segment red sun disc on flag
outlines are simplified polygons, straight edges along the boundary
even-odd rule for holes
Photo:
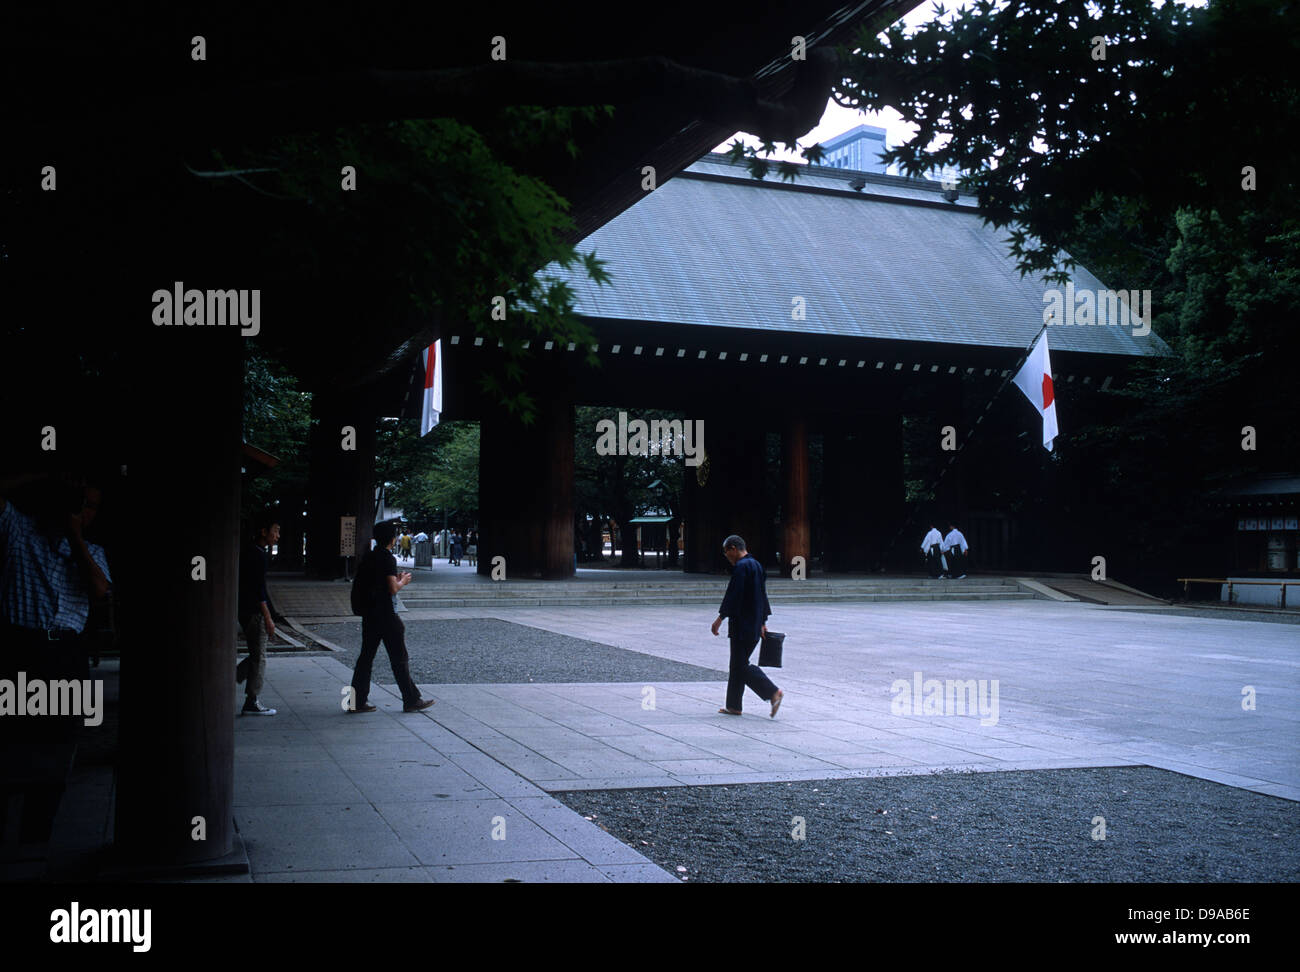
[[[1052,405],[1054,398],[1054,392],[1053,383],[1050,375],[1044,373],[1042,381],[1043,409],[1045,410]]]

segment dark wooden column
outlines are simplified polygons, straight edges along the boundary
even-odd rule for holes
[[[120,745],[114,838],[126,864],[185,864],[221,858],[232,851],[235,626],[239,540],[241,373],[237,334],[195,330],[177,331],[174,361],[202,361],[201,367],[151,368],[130,409],[135,428],[127,433],[124,500],[138,540],[113,552],[112,573],[122,635]],[[207,839],[192,840],[195,816],[204,818]],[[204,578],[195,579],[194,557],[203,557]]]
[[[914,566],[915,559],[900,559],[900,553],[906,557],[906,544],[900,544],[900,550],[889,550],[906,514],[903,454],[903,432],[901,410],[888,409],[871,415],[866,419],[860,435],[861,445],[859,455],[863,462],[860,484],[860,499],[865,515],[865,539],[868,568],[874,570],[893,566],[906,567]],[[919,535],[914,545],[919,545]]]
[[[729,565],[721,553],[721,545],[728,532],[722,516],[723,502],[721,497],[727,490],[730,473],[726,451],[719,447],[723,440],[721,419],[716,412],[696,408],[695,413],[703,416],[705,434],[704,458],[698,466],[683,466],[683,520],[684,526],[683,571],[693,573],[717,573],[727,569]]]
[[[800,555],[807,561],[811,559],[810,490],[810,467],[807,420],[799,418],[785,421],[782,431],[782,467],[783,489],[781,556],[781,572],[785,577],[790,575],[792,559]]]
[[[946,467],[952,453],[940,450],[942,428],[951,425],[955,428],[957,445],[964,442],[977,416],[964,408],[962,378],[959,374],[930,379],[935,382],[934,440],[933,447],[939,454],[939,469]],[[947,470],[935,491],[934,510],[939,520],[963,519],[965,503],[963,480],[969,456],[960,452]],[[939,528],[945,532],[945,523],[938,523]]]
[[[368,394],[363,391],[335,392],[327,390],[313,393],[310,468],[307,505],[307,573],[322,580],[343,577],[346,565],[339,554],[340,516],[357,516],[357,557],[368,548],[374,526],[374,484],[375,410]],[[355,429],[355,449],[344,450],[343,427]]]
[[[478,573],[490,577],[493,556],[506,557],[506,578],[534,578],[555,579],[572,577],[574,569],[573,488],[574,462],[573,445],[574,431],[573,404],[561,388],[536,393],[539,404],[534,424],[527,426],[498,408],[485,410],[481,424],[479,488],[480,492],[480,536]]]
[[[825,543],[826,569],[839,572],[864,571],[871,569],[870,517],[863,486],[870,469],[870,458],[863,429],[864,420],[860,415],[843,419],[832,419],[826,428],[824,440]]]
[[[722,512],[727,534],[736,533],[745,539],[751,554],[767,566],[774,560],[775,545],[771,511],[766,505],[766,477],[765,431],[761,425],[738,423],[724,429],[722,446],[726,455],[727,493],[717,497],[726,504]]]
[[[770,562],[774,543],[770,512],[766,507],[764,478],[766,474],[764,431],[761,426],[736,420],[729,415],[716,413],[705,421],[705,446],[708,457],[707,481],[700,484],[700,467],[684,469],[686,521],[685,568],[688,572],[717,572],[728,567],[721,553],[722,543],[729,534],[738,534],[744,538],[752,554],[765,563]]]
[[[717,533],[719,528],[714,520],[714,505],[710,502],[716,487],[712,481],[712,459],[707,466],[685,467],[683,471],[683,516],[684,530],[683,553],[683,571],[693,573],[711,573],[722,569],[727,565],[720,553],[720,544],[725,535]]]
[[[541,576],[547,579],[569,578],[574,575],[574,408],[566,397],[558,401],[550,398],[544,405],[538,421],[544,428],[538,440],[543,446],[543,455],[540,498],[545,513],[541,557]]]

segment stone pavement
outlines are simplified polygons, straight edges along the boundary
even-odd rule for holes
[[[789,695],[775,721],[751,692],[742,718],[719,715],[723,683],[490,684],[421,686],[439,702],[425,714],[404,714],[390,688],[371,694],[383,710],[366,716],[343,714],[339,696],[351,673],[326,657],[272,657],[265,700],[283,711],[273,719],[240,718],[236,740],[236,808],[256,880],[674,880],[669,875],[547,795],[546,791],[776,781],[964,770],[986,771],[1145,764],[1293,800],[1300,799],[1300,646],[1294,626],[1112,609],[1083,603],[1025,602],[783,605],[771,626],[787,633],[787,668],[770,673]],[[697,665],[723,665],[727,642],[708,633],[711,614],[694,607],[503,609],[490,616]],[[897,714],[895,699],[910,694],[918,671],[925,680],[984,680],[986,714]],[[464,609],[414,612],[406,617],[481,617],[485,612]],[[494,820],[505,822],[505,840],[492,840]],[[1254,696],[1254,709],[1243,709],[1243,692]]]
[[[674,881],[668,874],[422,713],[403,713],[399,695],[377,685],[370,696],[380,711],[364,714],[344,713],[340,688],[350,683],[351,671],[333,658],[270,658],[263,700],[278,711],[275,717],[237,717],[236,726],[235,818],[257,881],[493,882],[508,881]]]
[[[411,571],[412,583],[402,592],[401,601],[411,610],[469,607],[478,611],[524,607],[563,606],[620,606],[628,603],[701,605],[720,602],[727,584],[727,576],[663,570],[580,569],[570,578],[555,580],[519,579],[496,583],[466,564],[457,567],[439,563],[435,569],[414,568],[412,560],[399,561],[399,569]],[[889,600],[1019,600],[1036,598],[1069,601],[1074,599],[1030,578],[978,574],[962,580],[935,580],[921,574],[823,574],[800,581],[778,576],[768,577],[767,590],[772,603],[843,601],[850,604]],[[350,583],[344,579],[318,580],[291,573],[271,573],[267,583],[274,610],[295,620],[351,617],[349,598]],[[1117,589],[1089,582],[1086,577],[1072,580],[1105,593],[1103,600]]]

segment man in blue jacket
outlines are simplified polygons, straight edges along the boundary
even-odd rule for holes
[[[765,620],[772,614],[765,590],[765,572],[756,559],[749,555],[744,540],[735,534],[724,540],[723,554],[733,566],[733,572],[717,618],[710,629],[716,637],[723,619],[728,619],[728,632],[730,643],[730,663],[726,705],[718,712],[731,715],[742,715],[743,690],[746,685],[771,704],[771,718],[776,715],[784,694],[759,667],[750,663],[750,657],[761,636],[766,634]]]

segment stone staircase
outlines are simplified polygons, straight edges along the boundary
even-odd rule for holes
[[[575,606],[717,604],[726,590],[726,576],[693,579],[681,579],[587,582],[512,581],[486,585],[480,582],[411,586],[400,596],[408,609]],[[767,591],[771,604],[827,602],[859,603],[876,601],[987,600],[1026,600],[1038,596],[1022,588],[1012,577],[977,577],[948,581],[906,577],[856,578],[837,577],[833,579],[813,578],[801,581],[768,578]]]

